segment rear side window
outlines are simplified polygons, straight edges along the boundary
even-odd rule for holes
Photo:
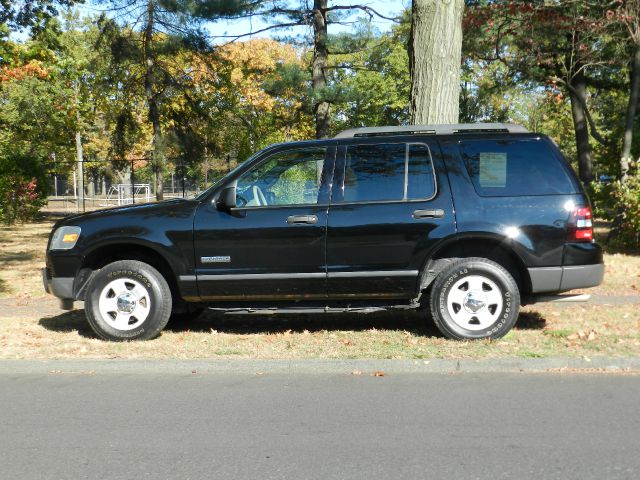
[[[576,188],[567,169],[549,145],[542,140],[529,139],[525,140],[469,140],[460,142],[460,152],[477,193],[481,196],[517,196],[567,194],[576,193]]]
[[[397,144],[355,145],[348,146],[346,153],[343,202],[412,200],[430,198],[435,194],[435,185],[431,154],[427,145],[423,144],[417,144],[395,143]]]

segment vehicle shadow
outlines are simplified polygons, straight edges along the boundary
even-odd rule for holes
[[[279,314],[267,315],[225,315],[215,312],[205,312],[194,320],[171,320],[164,330],[172,332],[209,332],[214,331],[240,335],[312,332],[331,331],[400,330],[416,335],[430,337],[442,337],[430,317],[425,311],[391,311],[364,314],[360,313]],[[97,338],[86,321],[83,310],[76,310],[51,317],[41,318],[38,323],[45,329],[61,333],[76,332],[85,338]],[[522,312],[514,328],[521,330],[535,330],[544,328],[546,321],[538,312]]]

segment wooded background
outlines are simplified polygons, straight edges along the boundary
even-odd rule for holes
[[[0,217],[8,222],[34,214],[52,189],[52,173],[61,174],[81,166],[89,179],[86,189],[123,181],[134,164],[137,181],[150,182],[157,198],[162,199],[177,165],[192,184],[201,189],[262,147],[275,142],[327,137],[345,128],[432,122],[515,122],[553,137],[594,199],[597,214],[613,220],[616,242],[639,245],[640,195],[637,107],[640,72],[640,0],[557,0],[535,1],[479,0],[415,0],[405,9],[400,1],[392,15],[363,3],[327,0],[207,0],[105,0],[91,2],[91,10],[71,0],[0,0]],[[262,21],[254,30],[226,36],[222,22],[249,18]],[[381,33],[372,21],[383,17],[394,25]]]

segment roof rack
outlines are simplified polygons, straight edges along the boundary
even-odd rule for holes
[[[380,136],[409,135],[439,135],[454,134],[477,133],[526,133],[529,131],[524,127],[516,124],[500,123],[475,123],[471,124],[453,124],[431,125],[386,126],[384,127],[367,127],[351,129],[340,132],[333,138],[375,137]]]

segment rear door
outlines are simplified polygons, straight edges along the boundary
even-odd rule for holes
[[[438,240],[455,233],[454,211],[448,183],[438,144],[432,140],[382,141],[367,139],[354,139],[343,144],[338,149],[333,190],[327,229],[327,264],[329,297],[336,299],[361,298],[410,298],[416,295],[419,275],[429,251]]]
[[[309,146],[285,147],[265,157],[237,177],[237,208],[221,212],[210,202],[202,203],[197,212],[194,225],[195,261],[199,293],[202,300],[253,300],[320,299],[326,298],[326,259],[325,240],[330,183],[333,171],[334,147],[319,142]]]

